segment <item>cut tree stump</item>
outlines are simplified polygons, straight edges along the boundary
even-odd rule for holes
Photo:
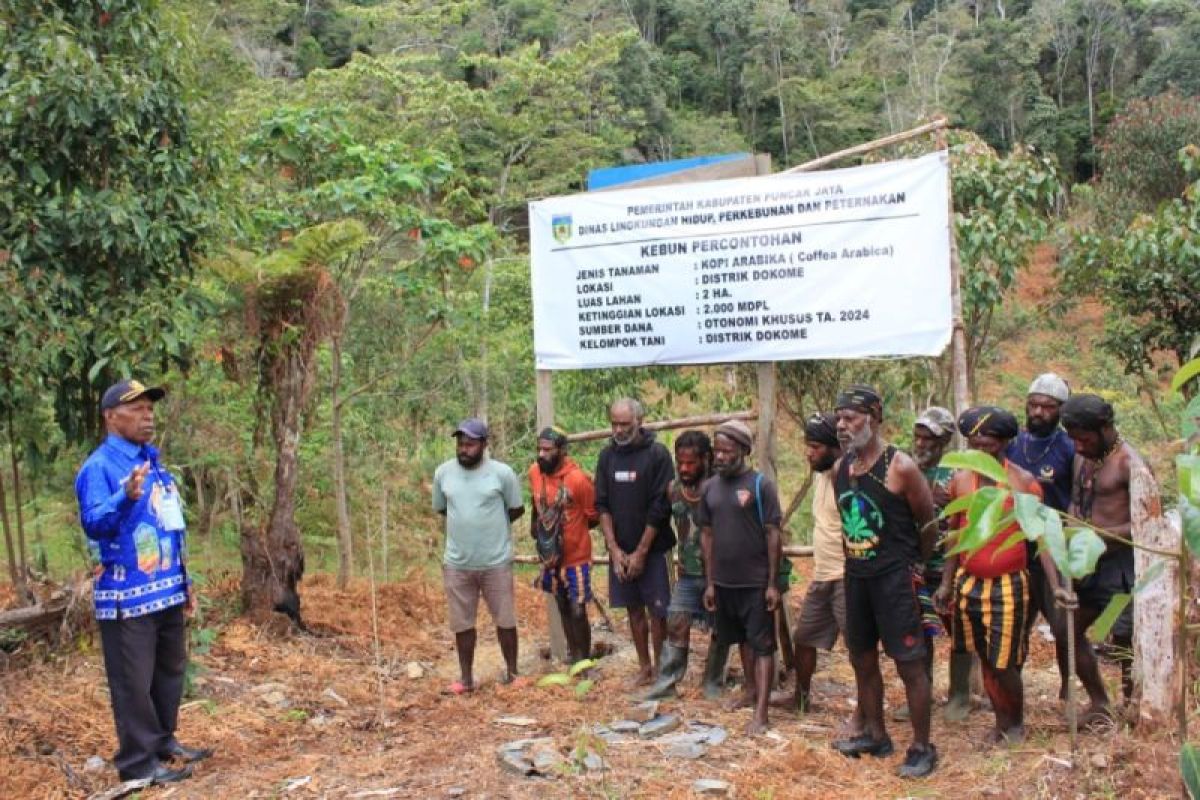
[[[1135,573],[1140,580],[1152,567],[1162,571],[1137,593],[1133,602],[1134,624],[1134,679],[1140,698],[1140,714],[1145,719],[1170,720],[1182,691],[1182,673],[1176,651],[1179,609],[1179,561],[1135,548]],[[1163,512],[1158,485],[1146,464],[1139,459],[1133,465],[1130,478],[1132,536],[1133,542],[1167,552],[1180,552],[1182,544],[1181,529]]]

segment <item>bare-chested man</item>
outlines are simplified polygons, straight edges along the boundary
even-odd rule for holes
[[[883,714],[883,684],[878,651],[880,642],[904,681],[914,739],[898,772],[903,777],[925,777],[937,767],[937,750],[929,741],[931,686],[925,663],[926,644],[912,569],[930,553],[936,529],[929,485],[911,457],[883,441],[880,432],[884,409],[879,394],[871,387],[853,384],[839,395],[836,408],[838,438],[844,454],[834,468],[834,484],[841,513],[846,557],[845,567],[846,641],[854,671],[863,721],[863,733],[833,742],[833,747],[844,755],[856,758],[863,754],[879,757],[893,753],[893,744],[886,731]]]
[[[1131,540],[1130,476],[1135,465],[1143,462],[1140,454],[1121,437],[1115,426],[1113,406],[1095,394],[1077,394],[1070,397],[1062,407],[1062,422],[1076,449],[1073,470],[1071,515],[1127,540]],[[1135,582],[1133,549],[1129,544],[1107,540],[1107,550],[1098,560],[1094,573],[1077,584],[1079,611],[1075,616],[1078,674],[1089,694],[1091,706],[1084,716],[1084,724],[1111,717],[1107,693],[1101,680],[1096,655],[1083,633],[1101,614],[1115,594],[1131,592]],[[1132,694],[1131,651],[1133,630],[1131,605],[1112,630],[1113,640],[1121,655],[1123,693],[1127,701]]]

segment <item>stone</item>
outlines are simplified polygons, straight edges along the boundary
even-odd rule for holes
[[[553,744],[553,738],[549,737],[533,737],[515,740],[498,746],[498,750],[514,750],[518,751],[547,746]]]
[[[724,781],[713,779],[698,779],[692,785],[692,789],[694,793],[706,796],[718,796],[720,797],[729,796],[731,788],[730,784]]]
[[[258,695],[262,695],[274,692],[284,692],[289,688],[285,684],[277,682],[266,682],[252,687],[250,691],[254,694]]]
[[[640,738],[654,738],[675,730],[681,725],[682,719],[676,714],[667,714],[657,716],[651,720],[641,725],[638,731]]]
[[[93,755],[87,759],[84,766],[84,770],[88,772],[97,772],[103,770],[107,767],[107,763],[103,758],[98,755]]]
[[[532,717],[509,716],[501,716],[494,721],[499,724],[520,727],[531,727],[537,725],[538,721]]]
[[[466,789],[459,787],[453,787],[447,790],[448,797],[453,798],[458,798],[463,797],[466,793]]]
[[[323,714],[317,714],[307,719],[307,724],[315,728],[320,729],[326,728],[333,722],[333,718],[331,716]]]
[[[640,723],[648,722],[656,717],[658,713],[658,701],[645,701],[635,704],[627,719]]]
[[[676,743],[667,748],[665,754],[669,757],[691,760],[701,758],[705,753],[705,749],[703,745],[695,743]]]
[[[602,771],[607,769],[607,765],[604,761],[595,751],[588,749],[582,761],[583,768],[590,772]]]
[[[405,668],[407,677],[412,680],[417,680],[423,678],[425,674],[424,668],[419,662],[411,661],[407,663]]]
[[[641,724],[631,720],[620,720],[610,724],[609,728],[616,733],[633,733],[639,731]]]
[[[557,750],[551,747],[539,747],[533,751],[532,756],[533,765],[536,772],[546,775],[557,773],[564,762],[563,758]]]
[[[528,758],[519,750],[513,751],[501,749],[497,751],[497,759],[501,767],[506,770],[522,776],[528,776],[534,774],[536,770],[532,761]]]
[[[291,704],[289,700],[282,691],[274,690],[260,696],[261,701],[267,704],[280,708],[288,708]]]
[[[1096,753],[1090,757],[1090,763],[1094,768],[1101,769],[1106,769],[1109,767],[1110,763],[1108,756],[1102,753]]]

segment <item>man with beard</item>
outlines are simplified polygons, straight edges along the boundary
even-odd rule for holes
[[[839,634],[845,635],[846,623],[844,584],[844,561],[842,523],[832,480],[832,468],[841,454],[836,428],[837,420],[833,413],[812,415],[805,424],[806,459],[813,474],[812,517],[813,574],[793,634],[796,663],[796,683],[794,692],[789,699],[798,712],[806,713],[811,710],[811,681],[817,665],[817,649],[832,650]],[[860,713],[856,710],[853,726],[855,732],[861,731]]]
[[[591,580],[592,544],[589,529],[598,523],[592,479],[566,454],[567,437],[559,428],[547,427],[537,437],[537,459],[528,472],[533,508],[530,531],[535,540],[551,539],[553,552],[543,555],[542,570],[536,583],[540,588],[554,597],[562,622],[571,662],[576,663],[590,656],[591,636],[586,604],[592,600]]]
[[[1033,475],[1042,489],[1045,504],[1055,510],[1065,512],[1069,508],[1075,447],[1072,441],[1059,424],[1061,408],[1071,395],[1066,381],[1054,373],[1045,373],[1036,377],[1029,387],[1026,404],[1026,428],[1009,444],[1007,458]],[[1030,606],[1025,637],[1031,634],[1039,613],[1046,619],[1054,637],[1055,651],[1060,677],[1060,699],[1066,700],[1068,668],[1066,617],[1061,608],[1057,607],[1040,559],[1036,558],[1036,545],[1028,543]],[[1063,582],[1056,572],[1057,583]]]
[[[1127,543],[1132,538],[1130,480],[1134,467],[1143,463],[1140,454],[1122,438],[1115,426],[1113,407],[1095,394],[1071,395],[1062,408],[1062,423],[1076,446],[1070,514],[1125,541],[1106,540],[1106,551],[1099,559],[1092,574],[1077,583],[1079,611],[1075,616],[1077,673],[1089,694],[1091,706],[1084,716],[1084,724],[1095,724],[1111,718],[1108,697],[1100,677],[1097,660],[1085,632],[1105,609],[1115,594],[1132,592],[1135,580],[1133,547]],[[1132,694],[1131,662],[1133,627],[1131,603],[1118,619],[1112,630],[1113,642],[1119,652],[1124,697],[1128,700]]]
[[[995,725],[987,738],[988,744],[1017,743],[1024,741],[1022,668],[1026,657],[1028,641],[1024,634],[1029,605],[1026,547],[1023,542],[1009,543],[1011,536],[1020,537],[1020,526],[1015,522],[994,534],[980,549],[966,557],[953,553],[945,559],[944,577],[934,598],[940,612],[953,616],[953,652],[962,656],[974,652],[980,659],[984,685],[995,714]],[[1004,469],[1011,489],[1041,497],[1042,490],[1031,474],[1006,459],[1003,454],[1019,428],[1015,416],[994,406],[971,407],[959,417],[959,428],[971,448],[993,457]],[[966,497],[995,481],[970,470],[956,471],[950,489],[951,500]],[[1060,591],[1048,549],[1040,555],[1054,594]],[[961,513],[954,516],[954,528],[959,531],[967,525],[966,515]],[[1013,502],[1011,495],[1005,504],[1003,514],[1012,514]],[[1071,599],[1064,593],[1063,602]]]
[[[948,502],[950,481],[954,471],[939,464],[952,439],[955,425],[953,414],[943,407],[931,406],[922,412],[915,421],[913,429],[913,458],[929,485],[936,516]],[[932,594],[941,583],[945,554],[944,540],[947,529],[946,520],[937,521],[937,536],[931,553],[920,576],[919,594],[927,646],[926,666],[932,685],[934,661],[934,639],[943,632],[945,619],[940,619],[932,601]],[[965,718],[970,708],[970,683],[971,655],[950,653],[949,681],[949,700],[944,712],[945,719],[960,721]],[[908,719],[908,710],[905,706],[892,715],[899,720]]]
[[[834,484],[842,519],[845,551],[846,640],[855,674],[859,703],[863,717],[863,733],[834,741],[832,747],[848,757],[889,755],[895,750],[885,728],[883,709],[883,685],[878,652],[880,641],[904,682],[914,737],[898,773],[903,777],[925,777],[937,767],[937,749],[929,742],[931,687],[925,664],[926,645],[912,568],[930,552],[937,531],[929,485],[911,458],[881,439],[882,399],[872,387],[853,384],[840,394],[836,406],[838,438],[844,452],[835,468]]]
[[[745,677],[745,691],[739,705],[753,705],[754,713],[745,730],[747,734],[765,733],[776,645],[774,614],[782,596],[776,584],[782,551],[782,513],[774,483],[747,465],[746,460],[752,449],[753,436],[748,426],[738,420],[720,424],[714,435],[714,463],[716,476],[704,484],[698,510],[706,579],[703,601],[706,609],[714,613],[717,639],[722,646],[739,645]]]
[[[513,551],[509,525],[524,512],[519,482],[511,467],[486,456],[489,430],[483,421],[473,418],[465,420],[452,433],[456,441],[456,458],[440,464],[433,476],[432,500],[434,510],[446,518],[446,543],[443,561],[444,586],[448,602],[448,621],[453,632],[460,668],[460,680],[451,684],[449,692],[462,694],[474,691],[473,660],[477,636],[475,627],[479,596],[484,598],[496,628],[498,641],[507,669],[501,681],[510,684],[517,676],[518,645],[512,563]]]
[[[658,680],[646,695],[646,699],[659,699],[673,696],[686,671],[689,656],[691,623],[694,616],[705,614],[702,600],[705,587],[705,576],[699,526],[696,519],[702,485],[711,476],[712,446],[708,435],[699,430],[686,430],[676,440],[674,447],[677,478],[671,481],[668,494],[679,542],[677,581],[672,591],[667,620],[667,637],[660,665]],[[704,675],[704,692],[711,700],[719,696],[727,649],[722,649],[713,637],[710,642]]]
[[[654,433],[642,427],[644,412],[640,403],[628,397],[614,402],[608,410],[613,439],[599,454],[595,475],[596,505],[610,560],[609,596],[611,605],[627,609],[631,634],[639,662],[639,670],[633,681],[635,686],[647,686],[654,681],[656,665],[652,660],[658,658],[665,636],[665,621],[670,599],[670,585],[666,554],[676,542],[670,523],[671,510],[666,491],[674,474],[671,455],[662,444],[655,441]]]

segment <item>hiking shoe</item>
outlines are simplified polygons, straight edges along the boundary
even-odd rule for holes
[[[931,744],[925,747],[915,745],[908,747],[904,763],[898,768],[898,773],[901,777],[910,778],[920,778],[931,774],[936,768],[938,761],[937,751],[935,746]]]
[[[864,754],[880,758],[891,755],[894,751],[893,741],[886,735],[879,739],[864,734],[845,739],[837,740],[831,743],[831,747],[846,757],[857,758]]]

